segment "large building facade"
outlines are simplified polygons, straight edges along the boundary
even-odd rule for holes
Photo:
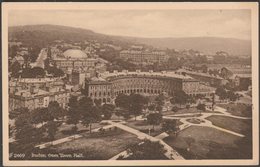
[[[130,72],[126,71],[120,72],[115,71],[112,73],[107,72],[103,73],[99,76],[91,79],[86,82],[86,88],[88,92],[88,96],[92,98],[93,100],[96,99],[100,100],[104,103],[111,102],[117,95],[121,93],[128,94],[135,93],[147,95],[157,95],[162,93],[166,93],[171,95],[177,90],[182,90],[186,93],[191,96],[195,96],[201,94],[208,96],[214,93],[215,89],[204,85],[201,85],[198,80],[196,80],[191,77],[177,74],[174,72],[140,72],[142,71]]]
[[[127,60],[135,64],[151,64],[158,63],[160,64],[167,61],[169,57],[168,57],[166,53],[161,51],[154,51],[152,52],[148,51],[144,51],[128,50],[124,50],[120,52],[120,58],[126,60]]]
[[[28,90],[21,90],[9,95],[9,111],[13,111],[20,108],[28,108],[29,110],[33,110],[37,108],[48,107],[49,103],[52,101],[57,101],[62,108],[66,108],[67,105],[70,97],[70,92],[67,90],[59,88],[49,88],[48,90],[44,90],[32,87]]]
[[[65,108],[67,105],[70,95],[70,91],[65,89],[65,85],[61,78],[21,78],[17,79],[11,80],[9,82],[9,111],[13,111],[13,110],[25,107],[29,109],[30,110],[37,109],[35,108],[47,107],[51,101],[57,101],[61,107]]]
[[[63,54],[59,56],[55,56],[52,58],[58,68],[62,69],[64,71],[71,69],[78,69],[82,68],[84,69],[88,68],[95,67],[95,66],[98,61],[98,59],[88,57],[88,55],[84,52],[78,49],[68,49],[68,50],[63,53]]]

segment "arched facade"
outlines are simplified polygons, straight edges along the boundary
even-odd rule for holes
[[[205,94],[206,93],[212,93],[204,90],[204,92],[199,92],[201,91],[199,81],[187,76],[169,75],[165,75],[161,73],[155,74],[149,74],[140,72],[138,73],[121,73],[114,75],[110,75],[105,76],[105,74],[100,81],[94,80],[96,81],[91,81],[91,80],[86,83],[86,87],[88,90],[88,95],[93,99],[101,99],[103,103],[108,103],[112,101],[115,97],[121,93],[128,94],[135,93],[147,95],[157,95],[165,92],[171,96],[176,90],[182,90],[191,96],[196,95],[201,93]]]

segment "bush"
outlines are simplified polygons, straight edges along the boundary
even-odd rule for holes
[[[176,112],[180,109],[178,107],[174,106],[173,108],[172,106],[172,111],[175,112]]]

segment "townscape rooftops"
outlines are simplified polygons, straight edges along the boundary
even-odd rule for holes
[[[63,82],[59,79],[61,78],[21,78],[17,79],[14,79],[10,81],[14,83],[16,82],[23,83],[38,83],[53,82]]]
[[[186,75],[186,76],[178,74],[177,74],[173,71],[168,72],[170,71],[154,72],[151,71],[149,72],[134,71],[136,72],[121,71],[123,72],[115,72],[111,73],[107,72],[101,74],[101,77],[105,79],[112,77],[127,76],[135,75],[139,76],[143,76],[160,77],[167,77],[181,79],[194,79],[191,77]]]
[[[66,92],[67,92],[69,91],[64,89],[58,88],[60,89],[51,89],[48,91],[41,89],[34,89],[32,93],[31,91],[27,89],[25,90],[21,90],[14,93],[15,96],[21,98],[36,98],[41,96],[43,97],[51,95],[60,94]]]
[[[222,77],[216,76],[211,75],[207,73],[196,72],[183,69],[179,69],[178,72],[184,72],[188,74],[192,74],[197,75],[208,77],[216,79],[224,79]]]
[[[166,53],[162,51],[144,51],[130,50],[124,50],[119,53],[133,54],[159,54],[163,55]]]

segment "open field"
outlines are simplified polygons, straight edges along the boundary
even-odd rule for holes
[[[68,142],[57,145],[46,149],[41,151],[42,152],[51,153],[76,154],[80,154],[83,156],[75,158],[74,157],[70,158],[64,158],[64,159],[68,160],[70,159],[93,160],[106,160],[112,157],[125,150],[130,146],[132,145],[140,142],[140,140],[134,135],[119,129],[105,132],[104,134],[100,134],[100,132],[96,132],[91,134],[87,133],[88,134],[84,134],[84,137]],[[56,158],[51,158],[54,159]]]
[[[211,116],[205,119],[211,121],[213,125],[218,126],[222,128],[236,132],[242,134],[247,135],[245,134],[250,134],[250,133],[252,130],[252,120],[245,120],[234,118],[222,116]]]
[[[174,148],[182,155],[187,159],[236,159],[243,158],[247,159],[252,157],[252,147],[250,143],[250,138],[242,138],[208,127],[202,127],[192,126],[180,132],[176,137],[172,134],[168,137],[164,139],[165,142]]]
[[[233,115],[245,117],[252,117],[252,109],[250,109],[249,105],[239,103],[237,104],[216,104],[219,106],[226,109],[227,111],[228,112],[232,114]]]

